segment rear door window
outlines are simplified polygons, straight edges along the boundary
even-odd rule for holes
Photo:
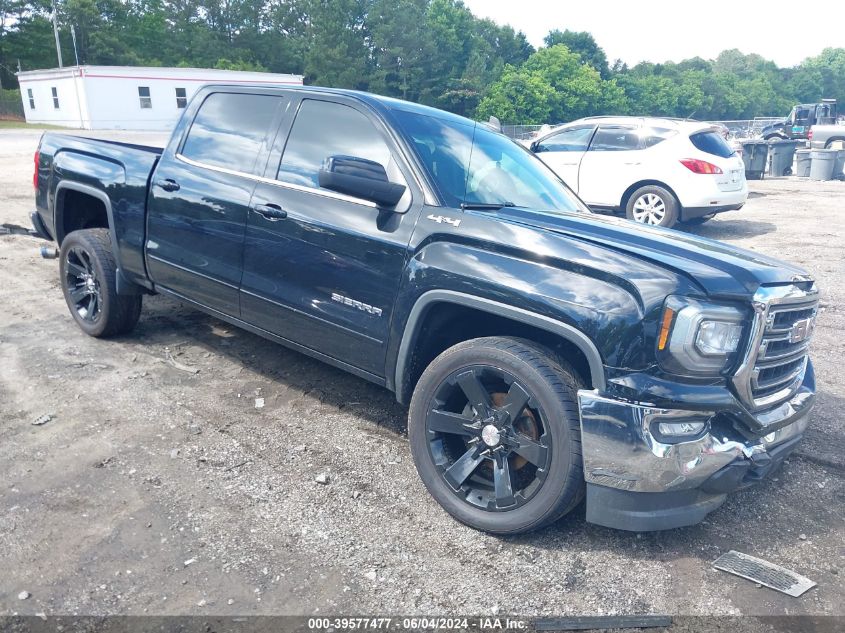
[[[254,172],[255,162],[266,138],[282,101],[282,97],[233,93],[213,93],[205,99],[191,126],[180,153],[185,157],[203,164],[249,174]]]
[[[590,147],[590,151],[627,151],[640,149],[640,137],[635,128],[631,126],[600,126],[592,140]]]
[[[690,135],[690,140],[696,148],[703,152],[723,158],[727,158],[733,155],[734,151],[728,144],[723,137],[714,131],[706,131]]]
[[[592,125],[587,127],[583,127],[568,129],[552,135],[537,143],[534,151],[542,152],[586,151],[595,128]]]

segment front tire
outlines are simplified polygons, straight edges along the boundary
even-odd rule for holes
[[[626,217],[636,222],[670,228],[677,223],[679,214],[679,203],[673,194],[663,187],[655,185],[648,185],[635,190],[628,199],[626,206]]]
[[[496,534],[516,534],[538,529],[569,513],[583,498],[585,489],[576,394],[580,382],[574,370],[544,348],[526,340],[501,337],[489,337],[462,342],[445,351],[430,364],[421,377],[413,394],[409,415],[409,434],[412,454],[421,479],[432,496],[452,516],[470,527]]]
[[[74,231],[67,235],[62,244],[60,252],[60,280],[67,305],[78,326],[88,335],[99,338],[103,338],[128,333],[135,327],[140,315],[142,300],[140,295],[118,295],[116,291],[117,266],[112,251],[110,235],[108,229],[96,228]]]

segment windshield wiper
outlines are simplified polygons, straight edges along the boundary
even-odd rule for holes
[[[465,202],[461,204],[461,210],[497,210],[508,207],[508,208],[518,206],[512,202],[490,203],[469,203]]]

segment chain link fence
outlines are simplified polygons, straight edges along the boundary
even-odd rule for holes
[[[544,125],[502,125],[502,132],[511,139],[518,140],[531,140]]]
[[[21,99],[21,95],[19,90],[8,90],[4,89],[0,91],[0,120],[25,121],[25,116]]]
[[[712,123],[724,126],[728,131],[728,138],[731,140],[744,140],[757,138],[761,137],[763,128],[775,122],[783,120],[783,117],[760,117],[748,120],[710,121]]]

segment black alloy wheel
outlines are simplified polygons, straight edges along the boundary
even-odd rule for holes
[[[536,401],[515,376],[506,370],[490,366],[475,365],[456,371],[440,385],[426,418],[426,426],[431,455],[439,472],[455,495],[473,505],[488,511],[512,510],[524,505],[539,489],[547,477],[552,437],[545,429],[544,416]]]
[[[92,260],[92,256],[80,246],[75,246],[67,250],[64,264],[65,278],[68,294],[72,307],[83,321],[94,323],[100,318],[102,310],[102,302],[100,284]]]
[[[63,293],[70,312],[77,324],[86,334],[96,337],[109,337],[130,332],[138,322],[142,305],[141,294],[117,294],[117,283],[118,269],[113,252],[109,229],[94,228],[74,231],[68,234],[61,243],[59,273]]]
[[[495,336],[466,340],[445,350],[426,367],[416,384],[410,406],[408,426],[411,452],[419,475],[431,495],[453,517],[471,527],[497,534],[519,534],[546,526],[572,510],[582,499],[585,491],[577,398],[582,379],[563,358],[540,344],[521,338]]]

